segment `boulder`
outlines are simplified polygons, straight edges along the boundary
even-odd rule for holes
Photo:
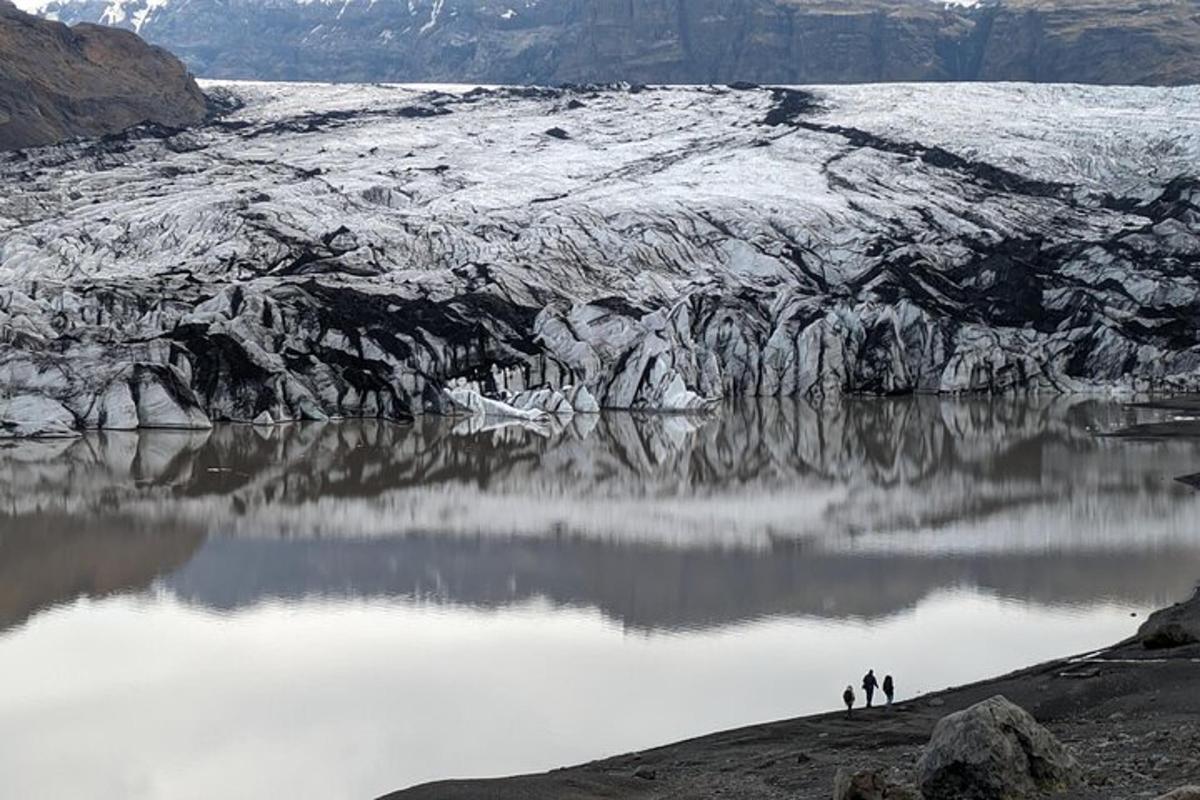
[[[1015,800],[1069,787],[1078,783],[1081,777],[1079,765],[1062,744],[1023,709],[1000,695],[948,716],[937,723],[930,742],[918,764],[920,788],[925,800]]]
[[[833,800],[919,800],[919,795],[913,787],[892,781],[876,772],[868,770],[854,773],[839,767],[834,782]]]
[[[1138,631],[1138,638],[1146,649],[1163,649],[1191,644],[1200,643],[1200,588],[1195,595],[1189,600],[1158,611],[1151,615]]]

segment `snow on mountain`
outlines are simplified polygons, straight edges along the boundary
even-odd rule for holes
[[[915,0],[524,0],[83,0],[51,0],[41,12],[68,23],[102,22],[131,28],[182,58],[197,75],[207,78],[357,82],[476,82],[486,84],[547,84],[617,81],[692,84],[749,81],[790,84],[907,81],[1014,81],[1187,86],[1200,81],[1200,23],[1194,0],[1148,0],[1134,4],[1119,0],[997,0],[978,4]]]
[[[999,85],[881,86],[816,89],[493,89],[209,83],[210,93],[244,105],[196,131],[147,128],[125,136],[15,153],[0,162],[0,180],[13,188],[0,201],[0,397],[50,399],[82,427],[199,426],[211,419],[258,420],[418,414],[454,410],[445,388],[465,386],[524,408],[543,401],[559,409],[579,386],[606,408],[674,408],[680,397],[782,396],[827,397],[845,393],[1200,389],[1200,180],[1200,90]]]

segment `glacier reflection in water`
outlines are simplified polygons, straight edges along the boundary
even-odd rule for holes
[[[1106,402],[1057,399],[956,400],[854,400],[822,408],[785,402],[736,405],[702,418],[608,414],[541,428],[428,419],[406,426],[367,422],[263,428],[222,426],[209,433],[101,433],[73,441],[0,443],[0,677],[11,690],[0,697],[0,737],[19,744],[0,753],[0,796],[147,797],[364,797],[419,780],[539,769],[734,725],[830,707],[840,688],[868,666],[899,672],[905,691],[934,688],[1107,642],[1129,633],[1145,610],[1186,594],[1200,574],[1199,496],[1172,478],[1196,470],[1200,447],[1190,442],[1139,443],[1098,438],[1094,433],[1130,421],[1134,412]]]

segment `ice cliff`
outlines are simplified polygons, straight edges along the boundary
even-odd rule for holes
[[[794,90],[752,87],[489,89],[207,83],[205,90],[235,110],[188,131],[152,126],[101,139],[0,155],[0,428],[23,435],[95,427],[203,427],[216,420],[269,422],[342,416],[397,417],[459,410],[451,394],[473,391],[522,411],[569,412],[567,394],[604,407],[691,411],[724,396],[771,396],[1200,388],[1200,90],[970,84],[869,86]]]

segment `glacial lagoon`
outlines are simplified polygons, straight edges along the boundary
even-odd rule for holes
[[[95,798],[365,798],[420,781],[542,770],[749,723],[837,708],[841,689],[869,668],[895,674],[901,697],[985,677],[1045,659],[1105,645],[1131,634],[1148,611],[1188,594],[1200,569],[1200,495],[1173,479],[1200,469],[1200,442],[1130,442],[1096,435],[1148,415],[1104,399],[1034,398],[967,401],[929,398],[851,400],[818,408],[799,402],[738,403],[701,416],[586,415],[548,426],[427,418],[410,425],[363,422],[91,434],[75,440],[0,443],[0,796]]]

